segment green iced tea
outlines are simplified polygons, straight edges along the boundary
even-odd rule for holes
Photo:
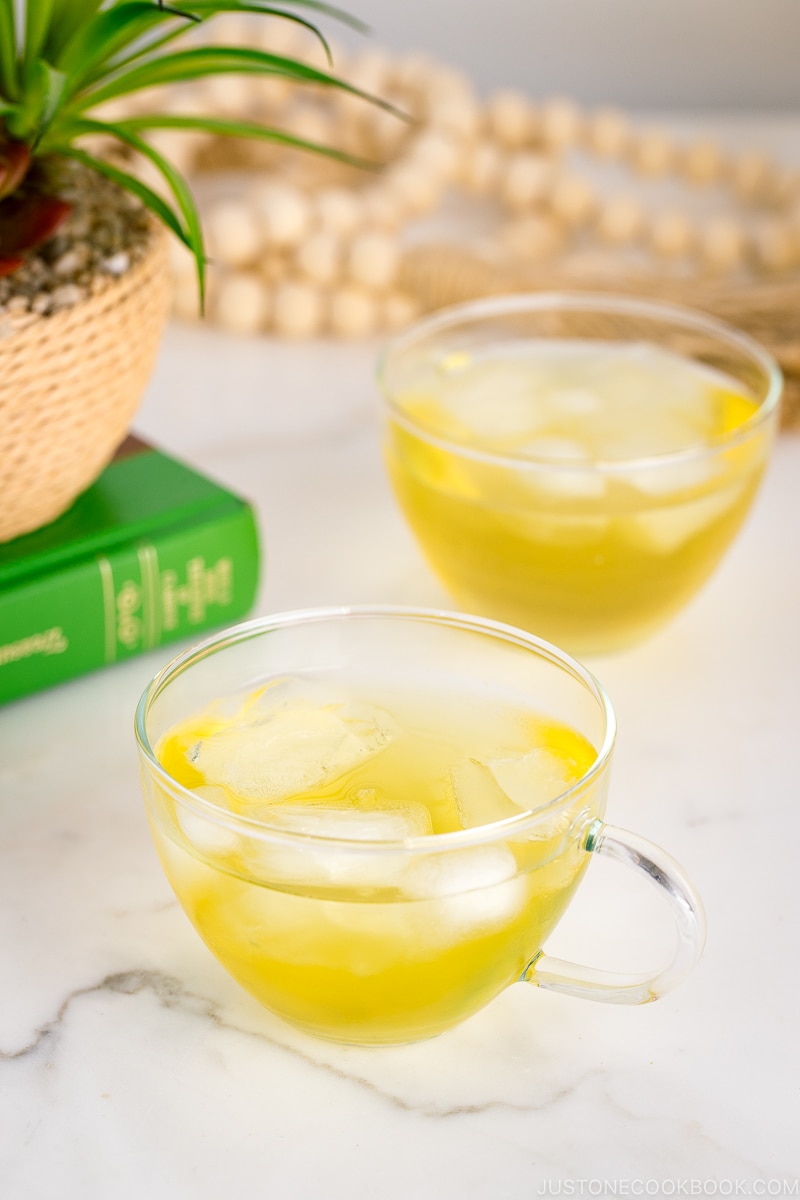
[[[705,365],[648,343],[609,343],[564,339],[512,343],[444,354],[411,372],[391,398],[387,451],[389,468],[398,499],[432,567],[465,610],[508,621],[577,653],[611,650],[643,637],[679,609],[712,571],[746,515],[766,462],[768,430],[743,444],[734,437],[759,408],[740,383]]]
[[[166,873],[192,922],[226,969],[270,1009],[311,1032],[354,1042],[398,1042],[432,1036],[477,1010],[525,970],[565,908],[586,865],[585,830],[601,806],[589,784],[576,787],[596,760],[596,750],[578,732],[523,707],[504,694],[479,691],[466,695],[426,679],[413,688],[384,680],[282,678],[239,698],[228,698],[172,728],[157,745],[157,757],[172,777],[197,797],[187,803],[165,790],[151,824]],[[481,829],[506,821],[507,833],[483,845]],[[541,813],[534,822],[524,819],[531,809]]]

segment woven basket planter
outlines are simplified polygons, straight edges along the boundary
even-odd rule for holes
[[[170,285],[166,234],[155,226],[147,253],[121,277],[102,279],[87,299],[50,316],[28,316],[20,327],[0,338],[0,543],[52,522],[97,478],[126,434],[150,376],[169,309]]]

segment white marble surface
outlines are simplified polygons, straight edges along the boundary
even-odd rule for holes
[[[655,1005],[633,1010],[585,1003],[516,985],[463,1027],[428,1044],[379,1050],[338,1047],[309,1039],[262,1010],[228,978],[196,936],[168,889],[149,839],[139,791],[131,718],[141,689],[172,651],[168,649],[0,709],[0,1196],[5,1200],[207,1200],[220,1195],[280,1198],[528,1197],[551,1194],[698,1194],[800,1194],[800,1053],[798,1049],[799,775],[796,731],[800,714],[800,437],[783,435],[750,520],[712,583],[670,627],[637,650],[590,662],[610,692],[620,723],[608,818],[664,845],[684,864],[704,895],[710,927],[705,957],[687,984]],[[256,612],[342,602],[449,603],[429,575],[392,501],[380,461],[373,345],[239,343],[214,331],[170,330],[137,428],[254,499],[261,520],[267,567]],[[669,928],[655,896],[618,868],[598,860],[549,946],[553,953],[632,969],[653,964],[668,945]]]

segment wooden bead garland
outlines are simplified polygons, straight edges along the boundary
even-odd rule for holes
[[[210,256],[208,317],[228,330],[246,335],[269,329],[285,337],[361,337],[410,322],[428,302],[404,282],[405,231],[417,223],[430,236],[445,196],[455,188],[481,206],[493,201],[492,230],[480,240],[485,252],[531,262],[556,261],[576,248],[597,244],[617,254],[634,248],[667,269],[674,263],[687,275],[747,272],[749,278],[791,272],[800,265],[800,177],[753,151],[728,156],[714,140],[701,139],[683,147],[659,128],[637,132],[623,113],[608,108],[585,113],[569,99],[556,98],[537,104],[519,91],[504,89],[481,101],[464,75],[419,55],[397,57],[373,50],[349,58],[336,52],[336,73],[354,84],[390,100],[415,120],[411,125],[351,95],[296,86],[283,79],[217,77],[187,85],[172,103],[175,112],[210,111],[264,122],[388,165],[375,174],[262,144],[238,143],[235,151],[218,138],[161,131],[151,137],[190,177],[200,197]],[[614,164],[643,179],[666,180],[699,189],[726,188],[726,205],[700,221],[681,203],[655,209],[627,190],[606,195],[574,163],[581,154]],[[235,31],[251,45],[255,28],[264,47],[312,60],[319,53],[304,31],[260,20],[252,27],[239,16],[218,21],[219,37],[228,42]],[[175,254],[175,312],[188,319],[198,314],[189,255]],[[233,185],[226,196],[213,187],[204,199],[204,181],[217,178],[226,171]]]

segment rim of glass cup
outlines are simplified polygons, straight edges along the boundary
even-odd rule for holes
[[[580,293],[545,292],[533,294],[511,294],[454,304],[418,321],[388,343],[378,360],[377,377],[384,404],[398,424],[435,446],[480,462],[523,470],[587,471],[612,475],[636,469],[677,465],[714,455],[748,440],[776,411],[783,389],[783,375],[775,359],[760,343],[735,327],[702,312],[680,305],[600,293]],[[708,333],[744,352],[762,368],[767,379],[767,390],[755,413],[730,433],[678,451],[618,460],[595,460],[587,463],[489,451],[450,439],[434,432],[408,416],[397,402],[387,382],[391,358],[431,334],[468,320],[507,314],[515,314],[559,309],[566,311],[603,311],[629,315],[649,316]]]
[[[136,740],[151,769],[163,785],[194,813],[239,834],[289,845],[304,844],[317,847],[346,848],[349,852],[362,853],[434,852],[481,844],[521,833],[589,787],[606,768],[616,738],[616,717],[607,693],[595,676],[572,656],[543,639],[515,627],[485,618],[426,607],[359,605],[314,608],[295,610],[258,618],[224,629],[183,651],[164,666],[148,684],[137,705],[134,724]],[[259,819],[233,812],[201,797],[174,779],[160,763],[151,744],[146,725],[150,707],[174,679],[202,659],[238,643],[276,629],[337,620],[377,619],[402,619],[461,628],[514,644],[545,658],[570,673],[595,698],[602,712],[605,725],[604,737],[590,768],[569,788],[535,810],[471,829],[391,840],[372,841],[329,837],[282,829]]]

